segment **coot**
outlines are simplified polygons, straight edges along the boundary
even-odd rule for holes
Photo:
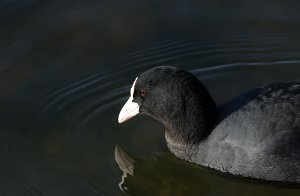
[[[271,181],[300,183],[300,83],[275,83],[246,92],[229,102],[217,107],[208,91],[204,86],[195,76],[188,72],[180,69],[168,66],[160,66],[148,70],[140,75],[134,82],[132,86],[129,99],[123,107],[119,115],[119,123],[125,122],[137,114],[145,114],[161,122],[165,127],[165,136],[168,147],[173,154],[182,159],[207,167],[235,175]]]

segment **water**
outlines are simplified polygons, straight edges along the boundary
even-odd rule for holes
[[[134,175],[127,177],[121,186],[123,190],[132,195],[223,195],[300,195],[300,189],[273,186],[228,178],[194,165],[183,162],[170,154],[165,145],[163,127],[157,122],[146,117],[138,117],[122,125],[117,124],[117,116],[129,93],[130,86],[136,76],[154,65],[173,65],[190,71],[203,81],[218,104],[223,103],[242,92],[258,86],[280,81],[299,81],[300,67],[300,15],[295,1],[247,1],[241,2],[229,1],[225,3],[220,1],[171,1],[167,2],[151,1],[38,1],[1,0],[0,5],[0,132],[0,195],[126,195],[119,187],[122,176],[122,172],[115,161],[114,148],[118,144],[138,160]]]

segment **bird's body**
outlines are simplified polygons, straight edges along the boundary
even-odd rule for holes
[[[235,175],[273,181],[295,182],[300,183],[300,83],[277,83],[249,91],[239,96],[226,104],[216,107],[206,88],[191,74],[180,69],[169,67],[156,67],[145,72],[138,78],[132,94],[133,100],[139,107],[139,113],[146,114],[162,122],[166,128],[165,134],[168,147],[173,154],[182,159],[204,166]],[[147,91],[146,95],[141,97],[138,93],[141,89]]]
[[[209,135],[209,136],[199,143],[192,145],[185,145],[176,143],[166,133],[166,138],[169,149],[177,156],[183,159],[208,167],[236,175],[275,181],[300,181],[300,84],[292,83],[283,83],[270,85],[253,91],[250,93],[246,93],[249,100],[245,103],[245,99],[240,100],[242,95],[232,101],[219,107],[220,109],[220,121]],[[227,114],[223,114],[225,110]]]

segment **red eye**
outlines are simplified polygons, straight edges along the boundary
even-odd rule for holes
[[[144,97],[146,95],[146,91],[144,90],[142,90],[139,92],[140,96]]]

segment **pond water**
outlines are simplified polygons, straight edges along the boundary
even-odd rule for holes
[[[205,84],[218,105],[223,103],[242,92],[269,83],[283,81],[299,81],[300,69],[300,14],[296,1],[260,1],[256,0],[236,1],[139,1],[135,0],[117,1],[75,1],[1,0],[0,5],[0,116],[0,195],[123,195],[127,193],[133,195],[300,195],[300,189],[274,186],[238,180],[218,175],[201,167],[186,163],[172,156],[165,145],[163,128],[161,124],[147,117],[138,117],[120,126],[117,122],[118,113],[129,95],[130,86],[135,78],[142,72],[156,65],[172,65],[192,72]],[[128,176],[121,186],[122,172],[115,160],[114,150],[118,144],[137,160],[134,175]]]

